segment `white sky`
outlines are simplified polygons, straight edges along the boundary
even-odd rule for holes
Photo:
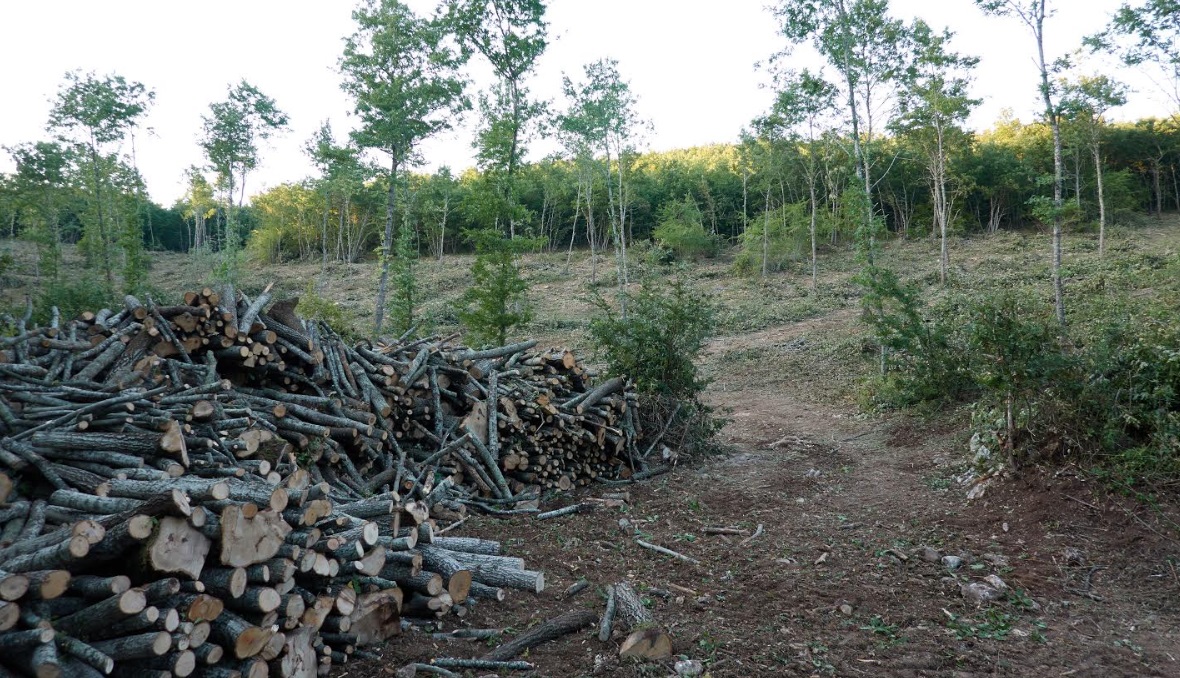
[[[188,166],[205,162],[195,141],[209,103],[223,99],[229,84],[245,78],[273,98],[291,117],[291,130],[263,151],[263,164],[249,179],[248,192],[308,176],[313,171],[300,149],[322,121],[330,118],[340,140],[350,124],[350,103],[341,91],[335,67],[344,37],[351,32],[351,0],[204,0],[184,3],[165,0],[0,0],[0,146],[43,139],[51,99],[67,71],[76,68],[123,75],[156,90],[156,103],[146,123],[153,133],[137,140],[138,161],[154,199],[168,205],[183,193],[182,174]],[[554,40],[530,86],[537,96],[559,98],[562,72],[578,78],[583,64],[604,57],[615,58],[639,99],[640,114],[654,124],[647,147],[658,150],[737,140],[740,129],[769,105],[771,94],[760,86],[768,79],[752,65],[786,46],[762,0],[551,0],[548,15]],[[1015,20],[983,17],[971,0],[892,0],[894,15],[907,20],[919,15],[936,28],[948,26],[957,33],[955,49],[983,58],[976,72],[975,94],[985,100],[970,122],[974,128],[987,128],[1005,107],[1027,120],[1035,115],[1038,97],[1031,34]],[[1047,23],[1049,58],[1078,48],[1082,37],[1101,28],[1120,0],[1056,0],[1061,12]],[[1138,90],[1115,118],[1168,114],[1166,99],[1152,95],[1152,82],[1141,73],[1126,73],[1108,62],[1094,68],[1121,76]],[[471,165],[470,127],[431,143],[423,149],[428,168],[447,163],[456,171]],[[435,5],[433,0],[409,0],[421,12]],[[12,171],[10,158],[0,152],[0,171]],[[552,150],[541,141],[532,145],[537,152]],[[814,66],[800,53],[797,66]]]

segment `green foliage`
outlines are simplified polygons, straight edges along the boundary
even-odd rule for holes
[[[1048,305],[1014,291],[983,295],[953,295],[929,306],[921,304],[914,289],[895,282],[888,274],[868,294],[881,296],[880,314],[867,316],[879,341],[886,347],[886,373],[876,382],[874,395],[880,405],[909,405],[972,401],[978,447],[987,449],[980,461],[1003,451],[1009,461],[1026,461],[1065,456],[1096,461],[1126,486],[1180,477],[1180,323],[1173,315],[1144,313],[1119,305],[1083,309],[1091,318],[1074,333],[1078,345],[1065,344]]]
[[[10,248],[5,248],[0,251],[0,285],[7,285],[10,277],[14,272],[16,265],[16,261]]]
[[[952,616],[947,623],[947,627],[954,632],[959,640],[975,639],[1004,640],[1010,635],[1014,621],[1013,616],[997,608],[988,608],[982,614],[980,618],[973,618],[961,616]]]
[[[706,384],[699,376],[694,362],[715,325],[715,309],[712,301],[691,286],[678,275],[665,284],[652,277],[644,280],[638,293],[627,297],[622,301],[627,313],[615,308],[600,296],[594,299],[601,314],[592,320],[590,326],[591,337],[607,364],[611,374],[629,377],[641,392],[666,394],[679,398],[692,399],[702,392]]]
[[[417,300],[417,285],[414,268],[418,254],[413,231],[407,224],[403,224],[396,241],[394,260],[392,264],[392,291],[389,317],[393,331],[399,335],[410,331],[416,325],[415,304]]]
[[[1078,418],[1094,427],[1089,433],[1104,452],[1105,461],[1122,475],[1124,481],[1131,484],[1180,477],[1180,323],[1175,316],[1162,314],[1158,317],[1126,316],[1111,321],[1087,348],[1084,358],[1087,377],[1080,402],[1086,404]]]
[[[641,395],[640,414],[643,431],[657,431],[666,427],[665,443],[690,455],[710,450],[713,437],[723,422],[698,398],[708,383],[698,374],[695,362],[715,326],[715,302],[678,276],[666,282],[653,278],[645,279],[637,293],[624,295],[618,309],[599,295],[594,300],[600,312],[591,322],[589,329],[591,339],[612,375],[630,378]]]
[[[34,302],[34,321],[43,325],[48,324],[52,316],[52,308],[56,306],[59,310],[63,320],[75,318],[83,312],[112,306],[115,301],[114,291],[100,280],[88,275],[63,276],[59,279],[46,281]]]
[[[734,261],[735,269],[744,274],[760,273],[765,253],[768,271],[780,271],[810,253],[810,205],[806,202],[788,204],[754,216],[740,239],[740,250]],[[817,222],[817,238],[826,235],[828,222],[825,212]]]
[[[473,343],[505,345],[512,330],[528,322],[533,315],[527,299],[528,282],[522,277],[518,261],[518,255],[535,249],[543,244],[536,239],[518,237],[509,239],[491,229],[469,232],[468,237],[474,243],[477,254],[472,269],[473,284],[462,295],[458,312],[459,319],[468,331]]]
[[[715,256],[719,247],[718,241],[705,230],[701,212],[695,201],[688,196],[681,200],[667,203],[661,211],[660,223],[653,235],[660,246],[670,250],[680,259],[696,259]]]
[[[953,330],[958,325],[961,308],[951,302],[931,312],[926,312],[917,287],[901,282],[893,271],[872,265],[862,276],[865,291],[863,301],[865,312],[863,318],[872,329],[882,356],[882,390],[878,397],[889,404],[902,405],[956,400],[973,391],[966,356],[954,344]]]
[[[320,321],[325,323],[338,333],[349,339],[359,339],[361,335],[357,330],[354,316],[337,302],[329,299],[317,292],[315,283],[309,281],[299,301],[297,309],[299,316],[309,322],[314,321]]]

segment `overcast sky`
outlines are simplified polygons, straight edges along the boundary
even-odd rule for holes
[[[154,199],[169,205],[183,193],[183,171],[204,161],[196,139],[209,104],[224,98],[229,85],[244,78],[272,97],[291,117],[291,130],[264,149],[262,167],[249,177],[248,192],[308,176],[313,171],[300,149],[322,121],[329,118],[341,140],[351,125],[349,101],[340,90],[336,66],[344,37],[352,32],[350,0],[206,0],[182,3],[163,0],[0,0],[0,146],[42,139],[51,100],[65,72],[76,68],[123,75],[156,90],[156,102],[146,122],[152,132],[137,139],[137,158]],[[550,0],[548,15],[553,43],[544,55],[530,88],[542,98],[559,98],[562,73],[578,77],[584,64],[605,57],[615,58],[639,99],[640,114],[653,124],[645,147],[660,150],[736,140],[742,127],[768,107],[767,75],[753,66],[786,46],[762,0]],[[985,100],[970,122],[977,129],[989,127],[1005,107],[1027,121],[1035,115],[1038,95],[1031,34],[1016,21],[983,17],[971,0],[892,0],[893,14],[908,21],[918,15],[935,27],[949,26],[956,34],[955,49],[982,57],[976,73],[975,94]],[[1056,0],[1063,12],[1046,23],[1048,58],[1079,48],[1081,38],[1102,28],[1120,0]],[[1128,106],[1114,112],[1115,119],[1168,114],[1166,98],[1154,96],[1151,78],[1096,62],[1092,69],[1117,74],[1137,88]],[[423,147],[428,169],[445,163],[457,171],[472,164],[469,126]],[[411,6],[427,11],[434,0],[410,0]],[[0,171],[12,171],[10,158],[0,152]],[[542,139],[532,145],[537,153],[552,150]],[[815,67],[803,51],[794,64]]]

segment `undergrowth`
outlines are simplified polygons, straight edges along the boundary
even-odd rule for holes
[[[1069,324],[1063,329],[1052,316],[1052,301],[1036,271],[989,262],[987,275],[963,276],[947,289],[924,290],[920,283],[885,275],[867,290],[886,310],[869,318],[877,343],[884,347],[880,374],[866,381],[867,400],[876,407],[929,409],[951,404],[970,404],[973,414],[973,446],[978,464],[992,469],[1048,460],[1081,462],[1094,467],[1120,485],[1129,487],[1180,480],[1180,318],[1175,311],[1180,295],[1180,261],[1175,252],[1143,252],[1134,246],[1113,247],[1104,259],[1088,254],[1070,262],[1066,295]]]

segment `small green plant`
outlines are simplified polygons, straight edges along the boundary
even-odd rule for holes
[[[708,382],[699,375],[695,362],[714,327],[715,310],[713,300],[693,289],[681,276],[665,282],[651,278],[644,280],[638,293],[624,295],[615,306],[599,295],[593,300],[600,312],[590,323],[590,335],[610,374],[631,379],[641,396],[640,409],[641,431],[664,432],[662,443],[690,455],[711,449],[712,439],[723,423],[699,398]]]
[[[415,265],[418,255],[413,230],[404,222],[398,233],[392,265],[392,288],[389,302],[389,314],[390,328],[399,335],[410,331],[414,326],[416,319],[414,310],[417,297],[417,283],[415,273]]]
[[[47,324],[52,316],[52,308],[57,306],[63,320],[75,318],[85,311],[92,311],[112,306],[116,298],[112,289],[90,275],[80,275],[76,277],[64,276],[56,280],[46,281],[41,293],[34,301],[34,321],[40,324]]]
[[[473,283],[461,297],[458,313],[460,321],[467,329],[474,343],[505,345],[512,330],[528,322],[533,315],[527,299],[528,283],[522,276],[518,263],[518,255],[537,249],[543,242],[539,240],[519,237],[508,239],[493,229],[469,232],[467,237],[474,243],[477,255],[472,268]]]
[[[955,632],[957,638],[963,640],[972,638],[998,640],[1005,640],[1011,632],[1013,619],[1011,615],[996,608],[992,608],[984,612],[983,618],[979,620],[956,616],[952,617],[947,624],[948,628]]]
[[[325,323],[338,333],[347,338],[358,338],[354,320],[348,312],[339,304],[321,295],[317,290],[314,282],[309,282],[300,298],[297,310],[299,315],[307,321],[320,321]]]
[[[870,631],[876,635],[883,636],[882,646],[891,647],[905,642],[906,638],[899,636],[899,626],[887,623],[880,615],[874,615],[870,619],[868,624],[860,627],[861,630]]]

